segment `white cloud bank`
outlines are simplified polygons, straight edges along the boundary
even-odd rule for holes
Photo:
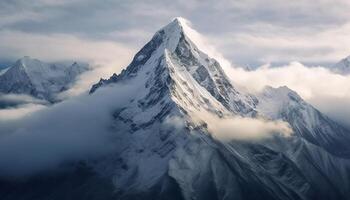
[[[20,94],[6,94],[0,93],[0,103],[2,102],[19,103],[29,103],[40,104],[44,104],[49,103],[44,100],[38,99],[28,95]]]
[[[240,117],[235,117],[231,118],[222,118],[224,119],[217,118],[213,118],[209,121],[208,126],[209,130],[213,133],[214,136],[222,140],[248,140],[248,141],[264,139],[272,137],[275,135],[280,135],[286,137],[290,136],[293,132],[288,123],[281,121],[269,121],[261,119],[257,119],[245,117],[246,118]]]
[[[23,117],[33,112],[40,110],[44,108],[49,104],[47,101],[39,99],[33,97],[28,95],[18,94],[4,94],[0,93],[0,122],[3,121],[18,119]]]
[[[112,123],[112,111],[129,102],[130,94],[136,93],[134,84],[129,86],[121,85],[112,87],[102,88],[92,95],[82,95],[35,112],[28,113],[20,118],[13,120],[0,118],[0,156],[1,160],[0,171],[0,176],[13,176],[29,175],[44,170],[53,169],[63,162],[88,159],[108,152],[116,147],[112,141],[117,135],[113,134]],[[21,108],[16,110],[17,113],[22,112]],[[4,112],[10,112],[9,110]]]
[[[238,116],[226,115],[220,118],[217,116],[208,112],[202,111],[195,111],[189,113],[195,121],[199,124],[205,123],[210,133],[216,138],[223,141],[238,140],[253,141],[270,138],[274,136],[278,136],[289,137],[293,131],[288,123],[280,120],[273,121],[260,118],[256,118],[244,117]]]
[[[3,121],[8,121],[12,120],[19,119],[26,116],[31,114],[32,113],[40,110],[46,108],[46,106],[39,104],[28,103],[26,104],[25,104],[14,107],[2,109],[0,109],[0,122]]]

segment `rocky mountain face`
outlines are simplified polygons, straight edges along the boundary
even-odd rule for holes
[[[185,20],[177,18],[155,34],[151,40],[137,53],[129,66],[118,75],[115,74],[107,80],[101,79],[90,91],[91,95],[97,95],[100,88],[121,84],[132,85],[138,88],[137,92],[129,103],[111,112],[114,122],[111,126],[117,138],[115,142],[117,149],[113,154],[104,157],[97,161],[75,165],[74,170],[52,174],[43,174],[20,181],[6,180],[0,181],[0,195],[1,199],[145,199],[206,199],[210,200],[237,199],[349,199],[350,195],[350,154],[348,144],[350,132],[339,125],[301,99],[297,94],[286,87],[278,88],[267,88],[259,95],[247,94],[238,90],[229,80],[218,62],[200,50],[192,40]],[[288,137],[277,134],[270,137],[257,140],[219,140],[209,127],[213,117],[220,119],[236,117],[271,120],[283,120],[289,123],[293,131],[292,136]]]
[[[68,89],[74,82],[79,75],[89,69],[87,65],[83,64],[74,63],[70,65],[60,64],[50,64],[44,63],[39,60],[28,57],[23,57],[16,62],[13,66],[3,71],[0,75],[0,93],[7,94],[23,94],[30,95],[36,98],[51,101],[55,101],[55,96],[59,93]]]

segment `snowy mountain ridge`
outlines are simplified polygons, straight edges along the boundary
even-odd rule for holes
[[[33,96],[40,99],[44,99],[50,101],[54,101],[57,94],[68,89],[74,82],[79,75],[89,69],[88,65],[82,64],[74,63],[70,65],[60,64],[49,64],[42,62],[39,60],[31,58],[27,56],[20,59],[12,66],[4,71],[0,76],[0,92],[6,94],[25,94]]]
[[[130,65],[118,75],[113,75],[109,80],[102,80],[91,88],[91,93],[101,86],[107,84],[125,80],[130,77],[136,76],[141,67],[147,68],[149,66],[162,64],[166,67],[165,71],[169,73],[170,77],[175,79],[180,82],[187,81],[190,83],[194,84],[195,91],[203,91],[203,88],[218,101],[222,103],[228,109],[241,114],[242,112],[254,114],[254,112],[252,108],[255,100],[252,97],[241,94],[234,88],[219,64],[215,59],[210,58],[196,47],[184,31],[183,26],[187,26],[186,21],[181,18],[177,18],[155,34],[150,42],[145,45],[136,55]],[[160,63],[155,63],[155,59]],[[240,107],[236,104],[242,104]]]
[[[258,97],[259,101],[257,108],[258,112],[270,119],[281,119],[288,122],[292,127],[295,134],[299,135],[312,143],[322,147],[336,155],[348,157],[350,152],[348,145],[350,141],[349,130],[347,130],[319,111],[305,101],[294,91],[285,86],[277,88],[266,87]]]

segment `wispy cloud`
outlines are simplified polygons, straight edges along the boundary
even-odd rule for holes
[[[0,109],[0,122],[5,122],[22,118],[42,109],[46,108],[46,106],[41,104],[28,103],[26,104],[22,104],[15,107],[3,108],[5,109]]]
[[[289,124],[286,122],[279,120],[271,121],[264,119],[260,118],[256,118],[236,116],[225,116],[220,118],[213,114],[208,112],[202,111],[198,112],[196,111],[191,113],[190,112],[191,117],[200,124],[205,123],[208,129],[212,136],[220,140],[224,141],[237,140],[252,141],[256,141],[270,138],[274,136],[278,136],[289,137],[293,132]]]
[[[36,104],[46,104],[48,103],[44,100],[38,99],[28,95],[20,94],[6,94],[0,93],[0,102],[7,102],[17,104],[33,103]]]
[[[30,113],[35,112],[44,108],[50,103],[44,100],[38,99],[28,95],[18,94],[4,94],[0,93],[0,122],[3,121],[18,119],[30,114]]]

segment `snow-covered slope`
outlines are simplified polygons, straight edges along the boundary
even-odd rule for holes
[[[132,85],[138,93],[132,94],[130,102],[110,112],[114,120],[109,128],[115,132],[115,152],[93,162],[86,161],[84,165],[79,164],[76,171],[58,174],[46,174],[32,178],[20,183],[14,182],[0,181],[0,194],[5,194],[2,199],[27,199],[31,197],[38,199],[84,199],[88,196],[92,199],[184,199],[219,200],[230,199],[349,199],[350,191],[349,179],[350,175],[350,163],[342,151],[338,154],[336,144],[342,147],[341,138],[346,139],[347,131],[304,102],[296,93],[286,88],[269,88],[258,97],[238,91],[228,79],[217,61],[203,52],[193,43],[185,19],[177,18],[156,33],[151,40],[137,53],[129,66],[118,75],[114,74],[110,79],[102,80],[91,88],[91,96],[100,94],[100,88],[121,84]],[[247,117],[257,119],[283,119],[290,123],[295,133],[290,137],[277,135],[259,140],[232,140],[224,141],[216,139],[215,134],[208,127],[214,122],[203,116],[212,116],[217,118],[232,117]],[[72,194],[63,197],[62,194]]]
[[[329,69],[337,73],[344,75],[346,75],[350,74],[350,56],[349,56],[345,58],[340,61],[332,67]]]
[[[271,119],[281,119],[288,122],[292,126],[294,133],[304,138],[312,143],[320,146],[332,153],[338,156],[349,157],[350,155],[350,132],[346,129],[338,124],[306,102],[295,92],[285,86],[277,88],[266,87],[262,93],[258,96],[259,102],[257,108],[258,112]]]
[[[9,94],[9,93],[18,94],[24,94],[31,95],[37,98],[44,99],[50,101],[54,101],[55,97],[58,93],[68,89],[75,80],[77,76],[84,72],[88,70],[88,66],[75,63],[71,65],[57,64],[50,64],[44,63],[36,59],[33,59],[29,57],[23,57],[16,62],[13,66],[7,69],[4,73],[0,75],[0,93]]]

